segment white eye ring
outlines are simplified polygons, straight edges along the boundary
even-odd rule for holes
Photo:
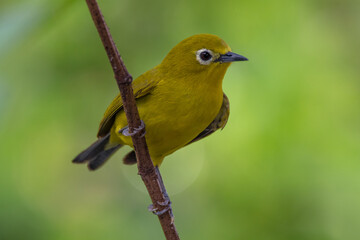
[[[196,52],[196,60],[202,65],[208,65],[212,62],[213,58],[214,55],[212,51],[204,48],[205,49],[201,49]],[[208,58],[210,54],[210,58],[206,59],[205,57],[205,60],[203,55],[207,53],[208,54],[207,56]]]

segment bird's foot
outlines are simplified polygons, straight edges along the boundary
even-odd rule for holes
[[[143,131],[142,135],[139,137],[143,137],[146,133],[145,129],[145,125],[143,121],[141,119],[141,123],[139,127],[133,129],[133,132],[130,133],[129,131],[129,127],[127,126],[119,130],[119,134],[120,133],[125,136],[133,136],[137,134],[142,131]]]
[[[167,212],[168,211],[170,211],[170,214],[173,220],[172,208],[171,210],[171,202],[168,198],[163,202],[157,202],[157,204],[165,208],[161,210],[160,211],[157,207],[156,209],[152,203],[148,208],[149,211],[158,216],[160,216]]]

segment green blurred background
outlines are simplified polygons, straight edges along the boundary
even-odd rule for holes
[[[234,64],[228,70],[223,87],[230,100],[231,112],[227,128],[170,156],[162,166],[165,183],[171,195],[177,227],[182,239],[331,240],[347,240],[360,239],[360,24],[360,5],[358,0],[250,1],[211,0],[193,1],[127,1],[103,0],[100,5],[119,49],[129,70],[135,77],[158,64],[171,48],[184,38],[199,33],[213,33],[224,39],[234,51],[248,57],[251,61]],[[97,172],[89,172],[84,165],[74,165],[70,162],[74,156],[95,140],[98,124],[106,107],[118,92],[110,66],[84,1],[60,0],[14,1],[2,0],[0,4],[0,219],[0,239],[164,239],[157,218],[147,211],[150,200],[134,167],[122,165],[121,158],[130,148],[123,149]]]

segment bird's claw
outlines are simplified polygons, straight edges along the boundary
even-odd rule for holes
[[[172,217],[172,223],[173,221],[173,215],[171,209],[171,203],[169,199],[167,199],[163,202],[157,202],[158,205],[162,206],[166,207],[165,208],[159,211],[157,207],[156,209],[153,204],[149,205],[148,210],[154,214],[158,216],[160,216],[164,214],[165,213],[170,210],[170,213]]]
[[[130,133],[129,131],[129,127],[127,126],[119,130],[119,134],[120,133],[125,136],[133,136],[137,134],[141,131],[143,131],[143,134],[139,137],[143,137],[146,133],[145,129],[145,125],[143,121],[141,119],[141,123],[139,127],[133,129],[133,132]]]
[[[161,206],[171,206],[171,202],[168,198],[163,202],[156,202]]]

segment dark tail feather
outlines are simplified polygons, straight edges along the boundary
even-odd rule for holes
[[[88,169],[91,170],[95,170],[102,166],[122,145],[119,145],[101,152],[93,159],[88,163]]]
[[[128,153],[123,159],[123,163],[127,165],[132,165],[137,163],[137,160],[136,155],[134,151],[132,151]]]
[[[106,145],[109,141],[110,137],[110,134],[107,134],[107,135],[101,138],[100,138],[89,147],[86,149],[73,159],[72,163],[83,163],[88,161],[94,158],[99,154],[104,151]]]

